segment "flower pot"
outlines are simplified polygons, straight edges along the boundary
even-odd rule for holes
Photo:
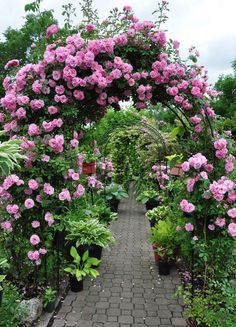
[[[152,246],[154,251],[154,257],[156,265],[159,265],[159,262],[161,258],[159,254],[155,251],[158,247],[158,245],[157,244],[153,244]]]
[[[55,304],[56,300],[55,298],[54,300],[50,302],[44,307],[44,311],[48,313],[50,313],[54,312],[55,308]]]
[[[163,275],[165,276],[170,274],[170,267],[168,262],[166,261],[164,261],[160,260],[159,263],[159,275]]]
[[[65,241],[65,231],[59,231],[57,230],[54,236],[54,244],[58,246],[59,247],[64,247]]]
[[[159,203],[160,202],[154,199],[151,199],[147,201],[145,205],[146,206],[146,210],[151,210],[157,207]]]
[[[151,219],[150,221],[149,219],[150,225],[151,228],[155,226],[156,222],[156,219]]]
[[[98,259],[99,260],[101,259],[102,253],[102,247],[97,245],[92,245],[91,247],[90,254],[91,252],[90,256]]]
[[[80,256],[83,256],[84,252],[89,251],[89,257],[94,257],[100,260],[101,259],[102,251],[102,247],[94,244],[90,245],[79,245],[81,246],[77,247],[77,251]]]
[[[83,165],[83,173],[86,174],[94,174],[96,170],[96,166],[94,161],[88,163],[86,162],[84,162]]]
[[[78,281],[77,278],[71,275],[70,276],[70,287],[72,292],[79,292],[83,290],[83,280]]]
[[[112,212],[117,212],[118,210],[119,203],[120,201],[114,198],[115,199],[111,199],[109,202],[109,205],[111,209]]]

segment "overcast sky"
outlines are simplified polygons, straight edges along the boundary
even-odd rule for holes
[[[170,7],[169,20],[165,27],[168,31],[170,38],[179,40],[181,45],[180,49],[183,56],[186,56],[189,47],[195,45],[200,53],[200,63],[204,65],[209,72],[209,82],[215,82],[220,74],[232,73],[231,64],[232,60],[236,59],[236,20],[235,16],[236,10],[236,0],[170,0]],[[102,18],[104,18],[113,7],[117,6],[121,8],[125,5],[131,5],[133,8],[137,17],[144,20],[152,20],[152,13],[157,6],[157,1],[153,0],[94,0],[94,6],[97,7]],[[24,11],[24,5],[33,1],[25,0],[0,0],[0,32],[2,33],[8,26],[15,27],[20,27],[23,21]],[[43,0],[42,8],[54,9],[56,17],[61,21],[60,16],[61,8],[62,4],[69,3],[73,3],[75,7],[78,7],[78,14],[76,19],[80,21],[81,17],[78,4],[81,0]]]

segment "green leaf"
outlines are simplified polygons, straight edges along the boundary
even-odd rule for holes
[[[82,258],[83,263],[84,262],[88,259],[89,255],[89,254],[88,250],[86,250],[83,255]]]

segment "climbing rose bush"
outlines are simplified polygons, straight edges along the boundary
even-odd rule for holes
[[[206,153],[211,145],[209,122],[215,120],[215,114],[210,105],[211,98],[218,96],[217,92],[209,88],[205,69],[196,63],[198,54],[190,49],[190,60],[188,64],[178,56],[179,41],[168,40],[165,32],[152,21],[140,21],[134,15],[130,7],[124,6],[122,20],[123,32],[112,37],[96,38],[96,27],[92,24],[87,25],[84,31],[61,38],[57,38],[58,26],[53,25],[48,28],[46,33],[48,44],[40,61],[34,64],[29,63],[17,70],[18,62],[12,61],[6,64],[6,68],[15,67],[16,71],[12,71],[4,80],[5,95],[1,100],[2,110],[1,117],[2,127],[10,137],[20,139],[22,149],[27,158],[24,163],[24,168],[16,174],[6,177],[1,186],[0,193],[3,208],[1,225],[4,230],[15,235],[15,242],[24,240],[25,250],[29,259],[41,263],[40,259],[48,250],[42,251],[45,247],[47,232],[53,225],[55,212],[65,209],[69,202],[83,195],[83,184],[81,180],[83,157],[79,155],[81,129],[87,124],[99,120],[105,113],[108,106],[119,109],[119,101],[133,99],[136,109],[145,109],[150,104],[162,103],[164,108],[174,106],[187,118],[192,129],[190,136],[194,141],[198,142]],[[188,184],[189,199],[197,182],[208,182],[204,197],[214,198],[222,193],[222,185],[226,185],[219,212],[224,218],[224,204],[231,208],[235,199],[235,185],[232,181],[227,183],[225,176],[214,182],[207,177],[216,168],[209,160],[214,160],[212,153],[207,160],[206,154],[200,152],[191,156],[181,167],[192,176]],[[228,143],[214,134],[215,157],[224,161],[226,174],[231,171],[234,157],[228,154]],[[190,202],[184,198],[181,203],[181,208],[186,212],[200,212],[197,200]],[[101,188],[102,184],[92,176],[87,181],[89,187]],[[230,235],[235,237],[233,221],[228,226]],[[187,225],[186,230],[190,231],[192,227]],[[201,190],[199,196],[203,195]]]

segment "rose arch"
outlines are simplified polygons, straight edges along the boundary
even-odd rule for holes
[[[191,144],[186,151],[182,169],[189,177],[186,191],[180,203],[181,209],[189,214],[194,213],[196,220],[189,222],[189,230],[196,229],[196,236],[200,237],[206,225],[211,223],[203,203],[208,201],[217,205],[220,213],[225,219],[225,230],[231,236],[236,236],[236,224],[230,220],[236,216],[234,205],[235,197],[235,184],[229,176],[233,169],[234,157],[229,154],[230,139],[227,135],[221,136],[213,131],[215,114],[210,105],[211,99],[217,96],[217,92],[208,87],[206,71],[196,63],[197,55],[193,50],[188,63],[180,59],[178,47],[180,43],[167,38],[166,33],[158,28],[156,24],[150,21],[141,22],[130,14],[130,9],[126,7],[124,14],[127,22],[125,31],[113,37],[96,39],[83,38],[80,34],[74,34],[65,38],[57,39],[55,26],[48,30],[48,43],[42,58],[35,64],[29,63],[23,67],[17,68],[18,61],[10,61],[6,68],[16,69],[4,79],[5,96],[1,99],[2,109],[0,116],[4,129],[10,137],[20,139],[22,148],[26,157],[22,171],[5,178],[1,186],[1,199],[3,206],[1,218],[1,225],[13,243],[18,245],[17,253],[11,253],[21,257],[22,266],[16,267],[20,273],[23,266],[30,271],[32,262],[40,264],[41,260],[50,250],[50,242],[55,224],[54,215],[59,210],[66,210],[68,203],[83,195],[83,186],[80,181],[80,177],[83,158],[80,154],[80,140],[83,128],[89,122],[95,122],[104,116],[109,105],[119,110],[119,102],[132,99],[137,110],[145,110],[150,105],[161,103],[163,110],[172,110],[181,121],[187,133],[185,136]],[[200,189],[197,195],[192,196],[194,188]],[[206,223],[197,223],[202,219]]]

